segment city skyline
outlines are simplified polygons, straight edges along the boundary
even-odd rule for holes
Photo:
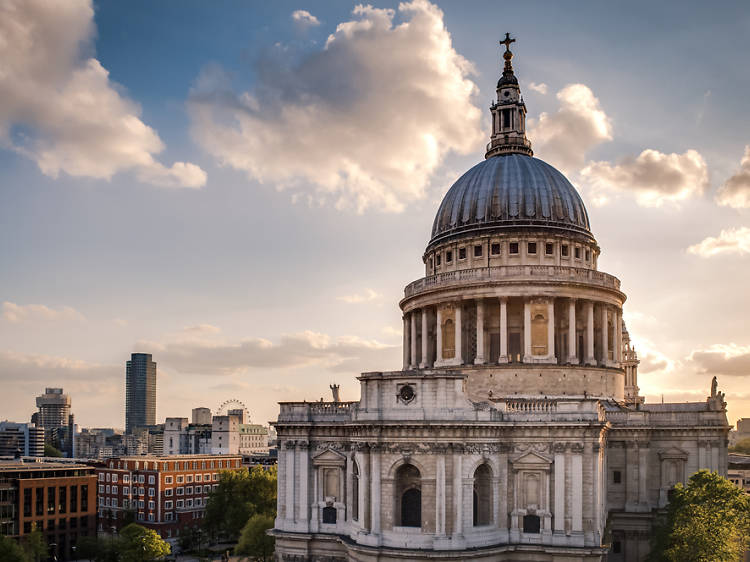
[[[197,3],[136,4],[126,9],[113,2],[71,2],[65,14],[37,13],[35,23],[69,21],[71,36],[0,49],[15,74],[0,80],[0,95],[12,101],[0,115],[4,183],[0,193],[0,344],[0,380],[12,386],[0,401],[3,418],[28,422],[34,398],[43,387],[63,387],[75,400],[76,422],[82,427],[121,426],[126,411],[122,362],[133,352],[151,353],[159,366],[157,422],[236,396],[246,403],[256,424],[276,419],[277,401],[328,398],[328,384],[338,382],[344,401],[360,396],[355,374],[370,369],[397,368],[401,362],[401,318],[397,304],[404,286],[424,274],[416,257],[424,249],[439,200],[461,172],[482,159],[489,128],[488,107],[502,61],[497,43],[508,30],[516,38],[514,63],[528,108],[530,136],[535,155],[561,169],[581,192],[602,252],[599,266],[622,280],[627,327],[641,359],[638,382],[648,401],[701,401],[708,395],[714,374],[727,395],[730,422],[750,414],[745,372],[750,363],[749,299],[743,281],[750,272],[748,117],[743,94],[750,84],[741,53],[734,48],[750,18],[742,3],[728,3],[719,11],[699,3],[603,7],[592,2],[572,10],[547,2],[509,9],[475,2],[469,11],[450,4],[419,2],[403,5],[378,1],[374,8],[278,2],[271,6],[235,4],[221,12]],[[51,93],[74,97],[80,87],[94,98],[100,128],[62,103],[51,103]],[[29,23],[32,12],[20,9],[0,19],[0,33],[11,33],[1,21]],[[56,70],[36,65],[39,54],[56,53]]]

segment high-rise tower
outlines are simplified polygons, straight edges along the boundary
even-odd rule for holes
[[[156,364],[152,359],[152,355],[143,353],[132,353],[131,360],[126,362],[126,433],[131,433],[136,428],[156,424]]]
[[[39,410],[38,423],[48,433],[52,431],[66,426],[68,422],[68,418],[71,408],[71,400],[69,396],[63,393],[63,388],[45,388],[45,392],[36,398],[36,404]]]

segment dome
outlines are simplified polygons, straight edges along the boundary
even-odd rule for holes
[[[456,181],[446,194],[437,212],[429,245],[465,233],[477,235],[484,230],[493,231],[504,228],[537,227],[582,235],[594,242],[586,209],[578,192],[562,173],[542,160],[522,154],[512,153],[491,157],[474,166]]]

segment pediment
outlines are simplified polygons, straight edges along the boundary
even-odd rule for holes
[[[529,451],[511,461],[514,468],[519,469],[517,468],[531,467],[538,468],[542,467],[547,468],[552,464],[552,460],[541,454],[533,451]]]
[[[671,448],[658,452],[659,456],[661,460],[668,459],[677,459],[686,461],[688,459],[689,453],[677,447],[669,447]]]
[[[319,454],[313,458],[313,464],[319,465],[345,466],[346,462],[346,457],[342,454],[335,451],[331,449],[327,449]]]

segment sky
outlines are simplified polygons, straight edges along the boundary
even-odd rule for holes
[[[82,427],[124,427],[125,363],[131,352],[151,352],[158,366],[157,418],[190,416],[191,407],[217,408],[227,398],[244,402],[256,424],[275,419],[279,401],[329,399],[329,383],[340,383],[343,400],[357,400],[359,372],[400,368],[403,287],[424,274],[421,258],[439,202],[453,181],[482,158],[489,135],[489,108],[502,64],[498,42],[509,31],[516,39],[513,62],[528,109],[530,139],[536,156],[561,169],[582,193],[601,252],[599,268],[618,277],[628,298],[623,313],[640,358],[639,384],[648,401],[704,401],[714,375],[726,395],[730,422],[750,414],[750,290],[750,113],[747,109],[750,75],[747,63],[750,10],[745,2],[641,2],[407,3],[195,1],[121,2],[10,0],[0,4],[0,386],[0,418],[27,422],[44,387],[62,386]]]

